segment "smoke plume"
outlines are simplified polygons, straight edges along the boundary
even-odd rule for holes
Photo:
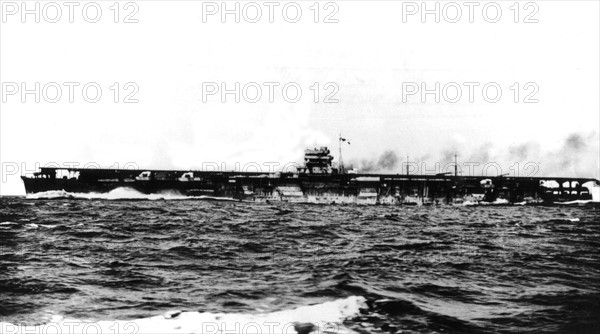
[[[458,154],[459,171],[464,175],[478,175],[486,175],[493,176],[503,174],[514,176],[555,176],[600,178],[600,167],[599,160],[600,140],[597,132],[587,134],[572,133],[565,137],[558,148],[552,149],[544,149],[542,144],[535,142],[516,143],[507,147],[496,146],[491,143],[485,143],[475,147],[469,147],[465,144],[453,143],[442,149],[436,154],[425,154],[419,158],[412,159],[410,164],[418,164],[419,170],[414,173],[432,174],[438,172],[453,171],[454,155]],[[402,173],[400,160],[394,151],[389,150],[384,152],[377,158],[350,162],[349,166],[356,168],[361,172],[366,173],[377,172]],[[471,170],[466,169],[469,163],[479,165]],[[491,167],[486,169],[487,164]]]
[[[349,165],[349,169],[356,168],[362,172],[366,173],[373,172],[394,172],[398,167],[399,159],[397,155],[394,151],[388,150],[382,153],[378,158],[372,159],[363,159],[358,162],[352,160]]]

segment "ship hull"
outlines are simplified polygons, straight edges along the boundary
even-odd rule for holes
[[[578,185],[567,189],[562,187],[555,189],[548,188],[541,185],[545,179],[538,178],[480,177],[455,177],[451,176],[367,174],[358,175],[348,174],[327,175],[309,174],[262,174],[254,173],[163,171],[155,173],[162,176],[161,179],[138,180],[135,176],[141,171],[107,170],[77,170],[82,174],[77,177],[54,178],[50,177],[22,177],[27,194],[55,191],[63,191],[71,193],[108,193],[116,189],[123,188],[131,189],[143,194],[162,194],[166,193],[197,197],[222,198],[259,202],[274,201],[300,203],[351,204],[426,205],[453,204],[489,204],[529,203],[534,204],[592,200],[593,198],[588,188],[581,186],[585,181],[598,184],[598,180],[584,179],[570,179],[554,178],[560,184],[567,182]],[[484,180],[490,180],[492,185],[482,185]],[[184,173],[191,174],[188,179],[181,178]]]

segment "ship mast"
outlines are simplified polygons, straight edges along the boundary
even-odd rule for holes
[[[340,132],[338,141],[339,145],[339,173],[342,174],[344,173],[344,168],[342,156],[342,143],[343,137],[342,139],[341,134]]]
[[[457,153],[455,152],[454,158],[455,156],[455,160],[454,163],[455,161],[454,167],[455,171],[454,175],[455,173],[455,178],[458,174],[458,170],[457,157]]]
[[[345,172],[344,167],[342,155],[342,142],[347,142],[347,144],[351,144],[350,143],[347,139],[342,137],[340,132],[338,141],[339,145],[339,173],[342,174]]]

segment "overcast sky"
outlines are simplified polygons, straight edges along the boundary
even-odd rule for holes
[[[240,23],[230,13],[222,23],[219,2],[183,1],[133,1],[127,6],[122,2],[117,13],[112,2],[96,2],[103,12],[95,24],[95,5],[87,5],[87,17],[81,12],[88,2],[77,2],[70,23],[69,8],[58,2],[63,14],[57,21],[56,9],[40,2],[40,24],[31,13],[22,21],[20,3],[3,1],[0,28],[0,75],[3,97],[0,114],[0,159],[3,165],[0,195],[25,194],[19,175],[39,164],[95,163],[103,167],[133,163],[142,168],[201,168],[204,162],[226,163],[231,170],[236,162],[301,162],[305,147],[330,146],[337,162],[338,133],[352,142],[344,147],[344,160],[358,167],[390,150],[401,160],[444,164],[455,151],[461,161],[496,162],[504,168],[534,161],[539,167],[538,175],[571,175],[600,178],[598,158],[600,118],[599,1],[539,1],[514,7],[514,2],[476,2],[471,19],[465,2],[456,2],[463,15],[457,19],[456,7],[440,1],[440,22],[436,24],[434,14],[427,14],[423,23],[418,2],[365,1],[303,2],[286,5],[287,17],[281,13],[286,1],[272,8],[261,1],[249,6],[240,1]],[[203,91],[225,83],[227,89],[234,89],[236,82],[248,88],[238,104],[230,93],[222,103],[220,93],[203,96]],[[103,95],[96,104],[83,99],[82,86],[96,82]],[[36,81],[47,88],[37,104],[33,93],[22,102],[21,83],[33,91]],[[402,95],[409,89],[433,89],[440,83],[439,103],[434,94]],[[55,104],[48,101],[56,96],[54,82],[62,86],[62,96]],[[263,94],[257,103],[247,101],[256,95],[256,86],[257,82]],[[66,82],[75,82],[72,104]],[[272,103],[266,82],[274,83]],[[292,104],[297,86],[303,94]],[[262,16],[255,24],[256,8],[262,9]],[[123,103],[129,93],[137,103]],[[494,104],[496,86],[503,92]],[[463,94],[455,103],[457,84]],[[302,15],[294,22],[297,7],[301,7]],[[93,86],[86,97],[94,98]],[[467,82],[473,89],[472,103]],[[292,87],[284,95],[282,86]],[[488,83],[487,96],[481,90]],[[37,2],[27,2],[31,10]],[[272,24],[268,9],[273,8]],[[496,7],[503,12],[496,18]],[[231,10],[237,3],[227,2]],[[428,2],[429,10],[437,3]],[[115,104],[115,90],[120,93]]]

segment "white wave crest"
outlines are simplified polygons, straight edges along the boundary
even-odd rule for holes
[[[293,309],[259,314],[231,313],[188,312],[172,311],[162,315],[128,321],[110,321],[84,322],[79,320],[58,318],[47,324],[35,326],[21,326],[0,322],[0,333],[22,334],[27,333],[35,334],[40,333],[140,333],[201,333],[205,334],[214,333],[267,333],[271,334],[286,333],[292,334],[299,333],[334,333],[339,334],[355,333],[341,324],[345,319],[358,315],[361,308],[366,308],[366,302],[364,297],[352,296],[347,298]]]
[[[563,205],[579,205],[591,203],[595,203],[598,201],[590,200],[572,200],[574,201],[560,202],[554,202],[554,204]]]
[[[491,202],[481,202],[482,205],[506,205],[511,203],[506,199],[500,198],[499,198]]]
[[[461,204],[464,206],[473,206],[484,205],[482,206],[489,205],[506,205],[511,203],[509,201],[505,199],[499,198],[492,202],[481,201],[473,200],[466,200]],[[514,203],[517,204],[519,203]]]
[[[14,225],[18,224],[16,222],[6,221],[4,222],[0,222],[0,225]]]

